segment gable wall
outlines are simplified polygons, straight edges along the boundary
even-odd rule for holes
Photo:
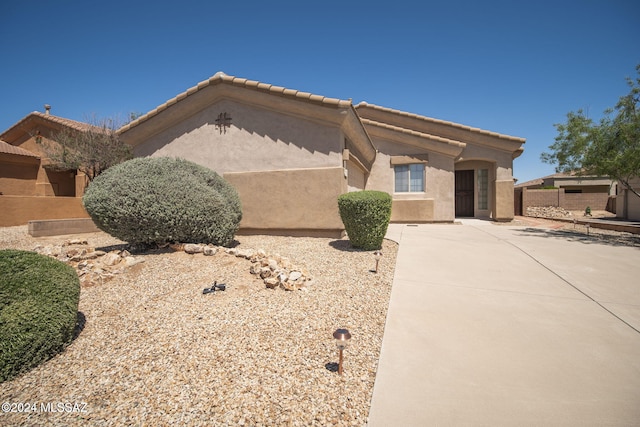
[[[300,168],[336,167],[341,165],[342,135],[338,128],[326,126],[318,123],[229,100],[222,100],[172,127],[153,136],[135,148],[135,156],[164,156],[185,158],[210,168],[221,174],[229,172],[280,170]],[[231,119],[231,126],[221,133],[216,127],[216,120],[219,114],[226,112]]]

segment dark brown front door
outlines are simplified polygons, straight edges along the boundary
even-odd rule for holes
[[[474,217],[474,170],[459,170],[455,172],[455,217]]]

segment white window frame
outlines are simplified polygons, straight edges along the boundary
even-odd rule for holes
[[[489,169],[477,169],[476,173],[477,181],[477,209],[480,210],[485,211],[489,209]]]
[[[424,193],[426,186],[425,163],[410,163],[408,164],[400,164],[394,165],[394,193]],[[398,183],[397,181],[398,173],[406,173],[406,187],[398,189]],[[419,179],[420,189],[412,191],[412,181],[414,181]],[[399,169],[406,169],[403,171],[399,171]]]

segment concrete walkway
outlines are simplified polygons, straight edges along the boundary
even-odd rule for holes
[[[462,225],[391,225],[388,235],[400,242],[394,280],[368,426],[640,426],[640,248],[620,246],[540,228],[512,227],[476,220],[464,220]]]

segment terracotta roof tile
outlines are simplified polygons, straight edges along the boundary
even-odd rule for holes
[[[201,82],[138,118],[120,128],[117,132],[122,133],[132,128],[156,115],[170,106],[203,89],[209,86],[224,83],[270,93],[281,96],[329,106],[342,107],[347,107],[352,106],[351,100],[343,100],[335,98],[331,98],[295,90],[247,79],[227,75],[223,72],[219,72],[210,78]]]
[[[22,148],[15,146],[4,141],[0,140],[0,153],[3,153],[16,155],[29,157],[40,158],[38,155]]]
[[[460,129],[500,138],[522,143],[526,142],[526,138],[515,137],[485,130],[456,123],[432,118],[415,114],[389,108],[367,103],[363,101],[356,105],[355,108],[366,107],[394,114],[433,123],[446,125]]]
[[[0,139],[11,139],[6,136],[20,130],[26,128],[29,122],[35,120],[42,120],[68,127],[68,128],[80,131],[86,131],[92,129],[99,131],[103,129],[90,124],[60,117],[35,111],[26,116],[1,134],[0,135]]]

